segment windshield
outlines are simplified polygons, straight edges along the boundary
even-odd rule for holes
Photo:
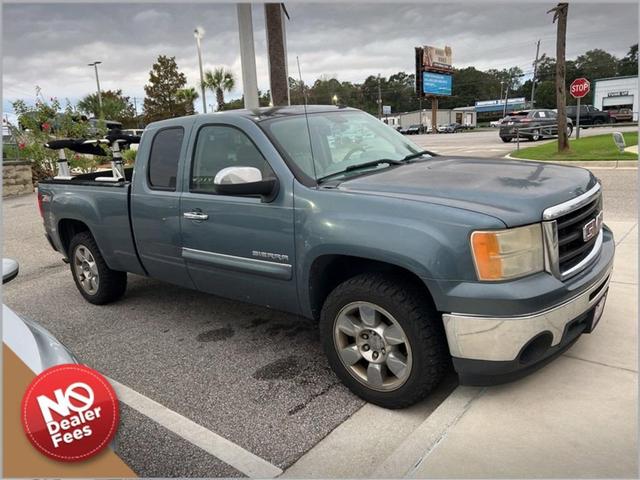
[[[409,155],[415,154],[423,150],[392,128],[368,114],[358,111],[337,111],[308,114],[309,129],[304,115],[276,118],[262,122],[266,131],[281,148],[283,152],[304,174],[313,179],[318,179],[337,173],[346,171],[348,167],[383,159],[402,161]],[[309,130],[311,138],[311,150],[309,139]],[[378,168],[387,168],[384,165]]]

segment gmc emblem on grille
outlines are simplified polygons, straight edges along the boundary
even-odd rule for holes
[[[593,238],[598,234],[602,227],[603,219],[603,212],[600,212],[596,217],[583,226],[582,232],[583,234],[583,240],[585,243],[589,241]]]

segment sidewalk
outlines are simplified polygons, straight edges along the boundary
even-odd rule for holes
[[[638,228],[635,222],[607,222],[615,234],[618,247],[605,313],[594,333],[582,336],[574,346],[552,363],[522,380],[505,385],[485,388],[458,387],[432,412],[419,412],[423,420],[418,424],[400,426],[402,415],[415,418],[416,410],[390,412],[367,405],[296,462],[284,475],[290,477],[367,477],[390,478],[406,477],[529,478],[638,477],[637,432],[638,378],[637,355],[637,252]],[[395,428],[390,425],[390,417],[395,417]],[[396,430],[404,430],[401,437]]]

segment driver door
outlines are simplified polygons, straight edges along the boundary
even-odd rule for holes
[[[255,167],[261,171],[263,178],[275,177],[274,170],[253,141],[241,128],[227,124],[204,124],[198,129],[188,171],[189,181],[185,186],[181,204],[182,255],[187,265],[189,274],[198,289],[209,293],[293,312],[298,308],[295,281],[294,254],[293,209],[292,196],[287,194],[286,186],[282,186],[274,200],[266,201],[259,196],[235,196],[217,194],[213,179],[222,169],[230,167]]]

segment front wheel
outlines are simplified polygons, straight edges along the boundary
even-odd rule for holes
[[[500,137],[503,142],[508,143],[512,141],[512,138],[510,137]]]
[[[127,284],[127,276],[126,272],[112,270],[107,265],[92,235],[88,232],[80,232],[72,238],[69,249],[69,262],[75,283],[82,296],[91,303],[99,305],[109,303],[118,299],[125,293]]]
[[[386,276],[379,274],[363,274],[348,280],[337,287],[326,300],[321,313],[320,328],[323,346],[333,371],[351,391],[365,400],[386,408],[403,408],[411,405],[426,397],[442,379],[450,363],[443,326],[440,318],[423,291],[400,277]]]

